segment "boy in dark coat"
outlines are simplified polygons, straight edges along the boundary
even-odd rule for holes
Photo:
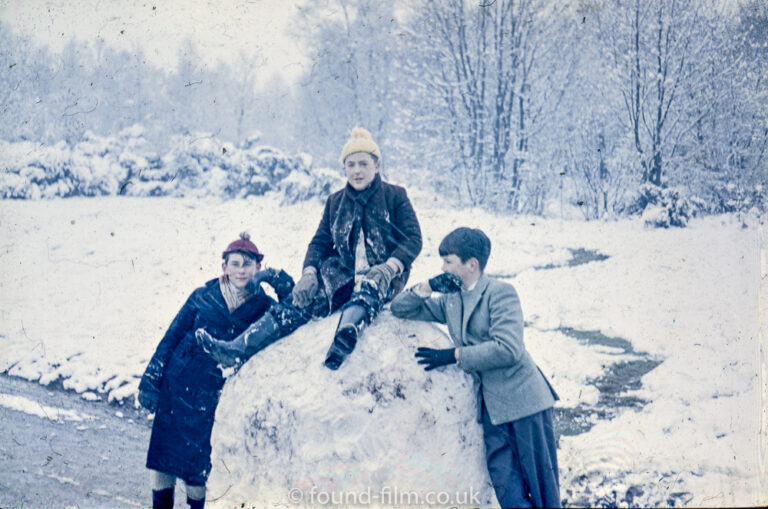
[[[302,276],[292,292],[292,304],[274,321],[269,315],[252,325],[242,336],[231,342],[219,341],[206,331],[197,331],[200,344],[220,363],[227,366],[241,363],[263,347],[290,333],[313,317],[324,317],[337,310],[342,310],[337,330],[325,361],[329,369],[337,369],[354,348],[362,329],[375,318],[383,305],[402,290],[408,278],[411,265],[421,249],[422,241],[419,223],[404,188],[382,181],[379,173],[381,153],[367,130],[356,128],[342,150],[341,157],[347,176],[347,185],[327,198],[321,221],[308,247],[303,266]]]
[[[263,256],[244,232],[240,239],[231,243],[223,253],[222,276],[210,281],[192,293],[169,327],[148,364],[139,386],[138,400],[141,405],[155,414],[146,465],[151,471],[154,508],[172,508],[176,478],[182,479],[186,484],[189,507],[202,508],[204,504],[205,486],[210,469],[211,435],[219,394],[225,380],[219,367],[196,343],[194,333],[201,326],[230,341],[272,308],[273,312],[281,306],[263,292],[259,284],[264,281],[272,285],[281,301],[291,294],[294,282],[285,272],[268,269],[258,272]]]
[[[391,312],[398,317],[447,324],[454,348],[444,349],[418,348],[416,356],[427,371],[455,363],[478,381],[478,421],[482,422],[488,471],[501,507],[560,507],[556,446],[553,427],[553,406],[558,397],[525,348],[523,341],[523,320],[521,306],[515,290],[510,284],[486,277],[483,272],[490,253],[490,241],[481,230],[460,227],[444,238],[439,247],[444,273],[397,296],[391,304]],[[440,292],[439,296],[432,296],[432,291]]]

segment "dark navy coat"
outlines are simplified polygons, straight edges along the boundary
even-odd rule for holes
[[[365,233],[366,241],[365,245],[368,262],[372,265],[383,263],[391,256],[401,261],[405,270],[392,281],[393,295],[401,291],[407,281],[412,264],[422,248],[422,238],[419,223],[411,203],[404,188],[382,181],[380,175],[376,174],[369,188],[358,192],[348,184],[328,197],[320,223],[308,247],[303,266],[314,266],[319,272],[328,300],[337,301],[337,293],[354,279],[355,249],[361,228]]]
[[[210,471],[211,435],[218,398],[225,380],[215,361],[197,345],[194,334],[198,328],[204,328],[213,336],[223,340],[232,340],[266,312],[274,302],[260,290],[230,314],[221,292],[218,277],[193,292],[175,318],[159,344],[140,382],[140,390],[160,393],[159,401],[151,435],[146,467],[181,478],[190,485],[204,485]]]

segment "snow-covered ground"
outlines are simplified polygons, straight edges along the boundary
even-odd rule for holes
[[[767,266],[756,221],[727,216],[696,219],[687,229],[647,230],[639,220],[591,223],[493,214],[444,206],[427,194],[411,192],[426,244],[414,266],[412,283],[439,272],[438,243],[447,232],[460,225],[481,227],[494,242],[487,273],[508,279],[518,290],[527,322],[526,345],[560,394],[559,407],[594,406],[599,396],[587,380],[600,376],[606,365],[623,359],[604,347],[590,347],[565,336],[560,328],[595,330],[630,341],[634,347],[664,362],[645,376],[638,396],[650,402],[639,411],[627,410],[613,420],[599,422],[586,433],[561,437],[559,454],[563,496],[572,503],[598,504],[626,500],[629,492],[636,504],[711,506],[760,505],[768,504],[767,372],[765,347],[760,338],[760,325],[765,323],[766,295],[759,290]],[[56,380],[92,399],[95,394],[132,403],[138,379],[164,330],[191,290],[220,272],[220,252],[245,229],[266,255],[264,263],[298,275],[306,246],[323,210],[320,200],[284,206],[276,196],[231,201],[118,197],[37,201],[0,201],[0,366],[10,374],[46,383]],[[609,258],[573,267],[565,265],[576,247],[598,251]]]

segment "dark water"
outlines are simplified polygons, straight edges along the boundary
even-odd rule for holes
[[[554,264],[549,264],[542,266],[533,267],[537,270],[546,270],[564,267],[572,267],[592,262],[605,260],[610,257],[595,250],[590,250],[583,248],[568,248],[571,254],[571,258],[566,263]]]
[[[598,389],[600,395],[598,402],[595,406],[582,405],[574,408],[555,408],[555,422],[557,435],[576,435],[588,431],[597,421],[611,419],[621,412],[630,409],[639,410],[649,402],[635,396],[627,395],[626,391],[633,391],[642,387],[641,378],[659,365],[661,361],[644,352],[635,351],[630,342],[623,338],[606,336],[599,331],[587,331],[564,327],[557,330],[583,344],[609,347],[619,349],[615,355],[632,356],[632,360],[624,360],[608,365],[602,376],[586,381]]]

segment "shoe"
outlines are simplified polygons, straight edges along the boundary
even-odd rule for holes
[[[225,367],[239,366],[256,353],[280,338],[280,329],[275,319],[271,313],[267,312],[258,320],[252,324],[241,334],[231,341],[224,341],[213,338],[205,329],[198,329],[195,334],[198,343],[202,349],[218,363]]]
[[[366,308],[358,305],[351,305],[343,310],[334,338],[333,342],[326,355],[325,366],[332,370],[337,370],[346,358],[355,348],[359,334],[367,322],[368,316]]]
[[[241,364],[245,361],[245,346],[242,335],[231,341],[223,341],[213,338],[208,332],[201,328],[195,332],[196,339],[201,348],[219,364],[225,367],[230,367]]]

